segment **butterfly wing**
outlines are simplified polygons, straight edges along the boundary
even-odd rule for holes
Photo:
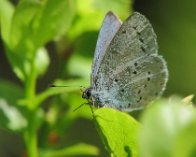
[[[99,33],[97,42],[94,57],[92,71],[91,82],[92,80],[91,85],[94,86],[94,79],[97,74],[98,69],[102,60],[111,41],[116,33],[119,29],[121,25],[121,22],[117,16],[115,15],[114,15],[111,11],[107,13],[104,20]]]
[[[99,98],[100,102],[109,107],[117,108],[123,110],[129,111],[137,109],[142,108],[146,105],[156,97],[162,94],[166,84],[168,77],[168,73],[166,64],[163,58],[157,54],[158,50],[158,44],[157,46],[156,36],[150,23],[144,16],[139,13],[135,12],[122,25],[112,40],[108,47],[99,67],[97,74],[95,78],[95,86],[96,84],[95,92]]]

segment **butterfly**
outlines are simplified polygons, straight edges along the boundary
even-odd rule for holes
[[[135,12],[122,23],[118,17],[113,12],[109,11],[106,15],[101,27],[98,37],[93,61],[91,79],[91,86],[83,91],[82,97],[88,100],[88,103],[96,107],[108,107],[117,109],[123,111],[131,111],[144,108],[148,104],[163,93],[168,79],[168,71],[166,63],[162,56],[158,54],[158,46],[155,33],[148,19],[143,15],[137,12]]]

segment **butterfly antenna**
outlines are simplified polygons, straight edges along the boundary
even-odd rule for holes
[[[63,85],[59,85],[49,84],[48,87],[76,87],[85,88],[83,86],[73,85],[69,86]]]

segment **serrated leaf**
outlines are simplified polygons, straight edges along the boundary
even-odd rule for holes
[[[107,149],[111,154],[114,157],[137,157],[139,153],[138,150],[137,139],[138,141],[138,132],[140,128],[140,124],[134,119],[129,115],[120,111],[108,108],[102,108],[95,111],[94,114],[95,121],[96,127]]]

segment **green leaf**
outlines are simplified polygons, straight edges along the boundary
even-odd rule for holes
[[[32,65],[35,60],[37,50],[35,44],[33,40],[33,37],[34,31],[32,27],[32,23],[38,11],[41,7],[40,3],[36,3],[32,1],[20,1],[16,8],[13,16],[11,25],[10,32],[9,40],[5,46],[7,51],[7,56],[12,66],[14,71],[21,80],[25,81],[30,74]]]
[[[18,105],[17,102],[19,99],[23,98],[24,94],[22,88],[17,85],[9,81],[7,81],[0,79],[0,97],[7,100],[9,104],[13,104],[11,105],[16,106]]]
[[[124,19],[128,17],[130,15],[131,1],[132,0],[120,0],[116,1],[110,0],[85,0],[85,4],[83,1],[84,0],[78,0],[77,3],[78,8],[75,20],[69,32],[68,33],[69,37],[73,39],[74,38],[80,36],[82,33],[90,31],[98,31],[101,26],[103,20],[106,14],[109,10],[113,11],[122,18]],[[108,6],[110,6],[109,8],[108,10]]]
[[[86,155],[90,155],[97,156],[99,154],[99,150],[94,146],[87,144],[82,143],[78,144],[68,147],[65,148],[60,150],[47,151],[43,151],[41,154],[42,157],[62,157],[69,156]]]
[[[36,44],[36,47],[40,47],[42,46],[49,41],[60,36],[65,33],[70,26],[71,23],[75,14],[76,4],[75,0],[47,0],[43,5],[43,6],[39,11],[39,13],[35,20],[34,19],[33,27],[35,31],[35,36],[34,40]]]
[[[26,50],[32,50],[34,51],[40,47],[44,45],[49,41],[65,33],[65,32],[69,27],[71,23],[74,16],[75,10],[75,1],[73,0],[47,0],[43,2],[29,1],[21,1],[17,7],[13,18],[12,26],[11,45],[18,49],[18,51],[22,49],[22,46],[26,46]],[[27,51],[22,51],[25,52]]]
[[[12,18],[14,12],[14,8],[12,4],[7,0],[1,0],[0,3],[0,17],[1,33],[2,37],[4,42],[8,44],[10,33],[10,29]]]
[[[64,0],[66,1],[58,0],[49,0],[40,2],[38,1],[26,1],[22,0],[24,1],[20,1],[16,8],[12,19],[11,26],[9,32],[9,41],[7,41],[5,46],[7,51],[7,55],[9,60],[13,67],[14,71],[21,80],[26,80],[29,76],[31,72],[33,66],[37,67],[35,68],[36,75],[43,74],[49,62],[46,53],[44,58],[45,62],[39,62],[41,65],[33,65],[37,63],[40,57],[39,50],[42,47],[48,42],[55,39],[61,35],[63,35],[70,25],[74,16],[75,5],[75,1],[71,0]],[[45,68],[41,68],[40,72],[40,66]]]
[[[176,138],[174,146],[174,150],[173,155],[175,157],[195,157],[196,155],[196,138],[195,134],[196,130],[196,118],[194,117],[195,118],[191,120],[193,121],[189,121],[186,127],[182,128],[182,130],[181,130]]]
[[[20,130],[26,127],[27,126],[27,122],[26,120],[20,112],[16,107],[9,104],[8,103],[5,99],[0,98],[0,126],[4,128],[8,128],[8,129],[16,131],[16,130]]]
[[[116,1],[110,0],[104,1],[106,0],[96,0],[93,2],[93,6],[97,9],[100,10],[98,9],[105,11],[103,12],[108,12],[108,6],[110,6],[110,8],[109,9],[115,13],[120,17],[124,19],[128,17],[126,16],[132,12],[131,8],[132,4],[132,0],[120,0]]]
[[[38,74],[40,75],[45,73],[48,67],[50,61],[47,50],[46,49],[42,47],[43,48],[38,49],[36,55],[35,60],[35,64],[37,71]]]
[[[34,1],[26,1],[22,0],[24,1],[20,1],[15,10],[12,21],[10,36],[10,40],[9,45],[10,49],[16,53],[23,54],[25,54],[36,50],[35,45],[32,39],[33,39],[33,36],[34,30],[32,27],[32,23],[36,17],[38,12],[41,8],[41,4]],[[33,55],[32,53],[32,55],[31,58]]]
[[[107,149],[111,154],[112,156],[117,157],[134,157],[138,156],[138,146],[137,142],[138,138],[138,132],[140,128],[140,124],[134,119],[129,115],[120,111],[108,108],[102,108],[95,111],[94,114],[95,121],[96,127]]]
[[[195,109],[190,106],[192,105],[187,105],[179,99],[173,98],[169,100],[161,100],[154,103],[145,111],[142,117],[143,128],[140,134],[140,140],[141,150],[142,156],[149,157],[188,157],[193,149],[193,147],[195,152],[196,137],[194,139],[196,128],[196,120]]]
[[[11,130],[16,130],[18,131],[26,127],[27,123],[27,122],[24,116],[25,112],[26,111],[24,107],[20,106],[18,106],[17,101],[23,97],[23,93],[21,89],[13,83],[1,80],[0,81],[0,121],[0,127],[5,128]]]

